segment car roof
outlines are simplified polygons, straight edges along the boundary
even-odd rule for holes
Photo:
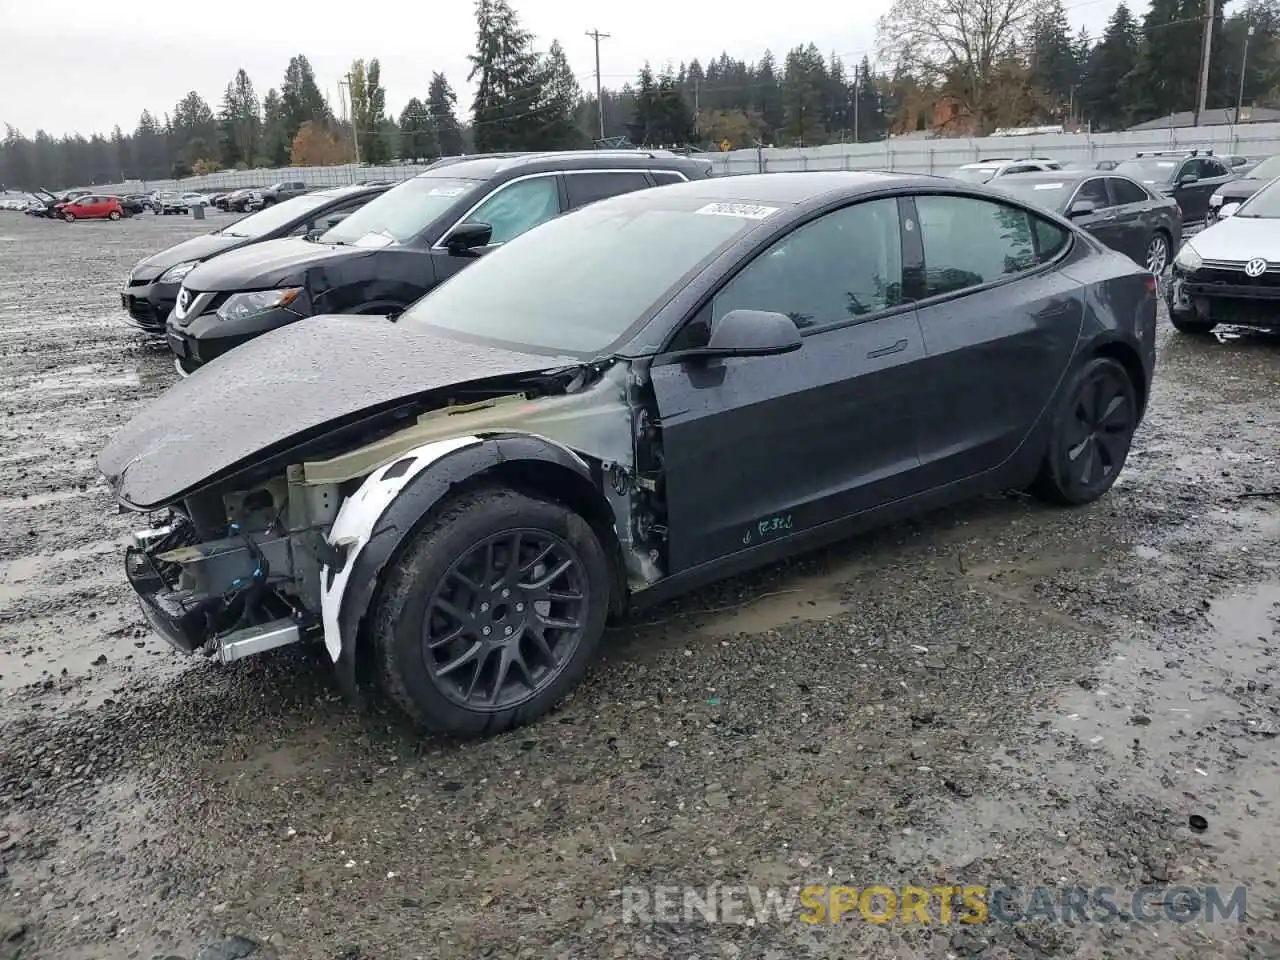
[[[742,175],[704,179],[666,185],[656,189],[670,191],[669,196],[681,195],[714,201],[750,204],[800,204],[837,192],[846,192],[853,195],[896,185],[917,185],[933,187],[946,182],[940,178],[917,175],[882,172],[818,171]]]
[[[634,168],[647,169],[655,165],[675,169],[688,169],[709,165],[710,161],[685,157],[663,150],[580,150],[500,154],[436,162],[417,177],[445,177],[463,179],[487,180],[499,175],[518,175],[555,170],[568,170],[601,166],[608,168],[623,169]]]
[[[1124,177],[1109,170],[1085,169],[1063,169],[1061,170],[1042,170],[1009,174],[1003,179],[1019,182],[1076,182],[1095,177],[1116,176]]]
[[[387,184],[367,185],[355,184],[324,188],[311,191],[305,195],[314,196],[320,196],[330,198],[338,198],[366,193],[373,193],[382,192],[389,188]]]

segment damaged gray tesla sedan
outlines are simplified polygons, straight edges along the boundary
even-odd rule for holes
[[[153,626],[176,647],[229,661],[303,639],[323,640],[345,690],[355,692],[366,667],[397,703],[427,728],[470,736],[504,730],[544,713],[582,678],[610,615],[923,509],[1004,487],[1026,486],[1063,505],[1092,502],[1114,484],[1143,413],[1154,367],[1155,278],[1057,217],[977,188],[920,177],[845,172],[734,177],[656,188],[597,202],[498,248],[396,317],[330,316],[281,329],[233,350],[169,389],[109,443],[99,462],[125,509],[159,514],[128,550],[125,570]]]

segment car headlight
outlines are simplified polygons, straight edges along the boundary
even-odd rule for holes
[[[1174,265],[1184,272],[1192,273],[1198,270],[1203,264],[1202,258],[1190,243],[1184,243],[1174,259]]]
[[[247,293],[233,294],[217,311],[217,316],[223,320],[242,319],[268,310],[285,307],[295,301],[302,292],[302,287],[293,287]]]
[[[1220,207],[1223,203],[1223,195],[1216,193],[1209,198],[1209,205],[1212,207]]]
[[[198,265],[198,261],[190,261],[177,264],[164,271],[158,279],[158,282],[179,282]]]

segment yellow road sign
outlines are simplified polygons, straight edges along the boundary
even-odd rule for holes
[[[721,151],[726,152],[730,150],[731,146],[730,142],[726,139],[721,141],[720,146]]]

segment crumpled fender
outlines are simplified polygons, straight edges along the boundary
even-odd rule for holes
[[[448,493],[451,487],[503,462],[529,460],[557,463],[591,479],[591,470],[579,455],[560,443],[533,434],[505,433],[480,436],[465,436],[423,444],[369,475],[357,491],[343,502],[326,541],[342,553],[341,566],[321,568],[321,608],[325,645],[337,669],[340,684],[350,696],[356,693],[355,650],[359,626],[375,594],[382,569],[424,515]]]

